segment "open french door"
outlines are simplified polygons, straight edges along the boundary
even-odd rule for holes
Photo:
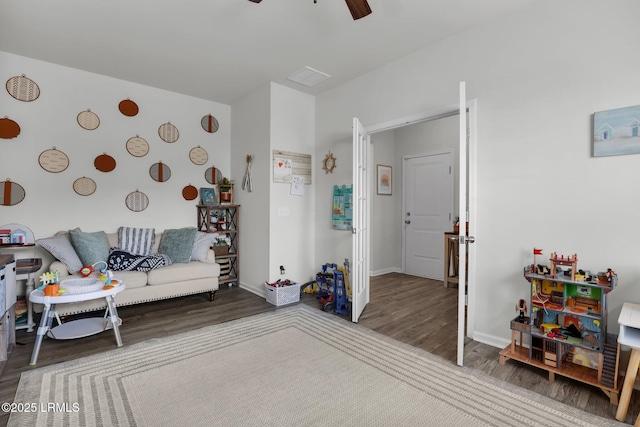
[[[353,118],[353,190],[352,211],[353,215],[352,222],[352,257],[350,277],[352,294],[352,322],[357,322],[369,299],[370,293],[369,288],[370,278],[369,273],[370,269],[369,246],[369,193],[371,177],[368,166],[370,162],[369,155],[370,138],[367,131],[357,118]]]
[[[463,366],[464,356],[465,325],[469,317],[473,315],[472,311],[467,312],[467,295],[471,296],[475,277],[467,278],[468,272],[474,272],[474,247],[469,245],[475,242],[475,222],[470,217],[475,211],[475,203],[473,199],[475,195],[474,187],[475,183],[475,139],[474,125],[468,126],[467,119],[466,82],[460,82],[459,89],[459,195],[459,209],[458,216],[460,220],[459,233],[457,237],[459,262],[458,276],[458,322],[457,345],[457,365]],[[475,112],[469,116],[471,120],[475,120]],[[471,225],[467,234],[466,222]],[[468,258],[472,261],[468,263]]]

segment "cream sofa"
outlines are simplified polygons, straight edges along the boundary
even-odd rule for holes
[[[116,306],[124,306],[200,293],[209,292],[210,301],[213,301],[215,292],[219,289],[218,278],[220,274],[220,267],[215,261],[215,253],[209,249],[206,255],[206,262],[192,261],[185,263],[175,263],[146,272],[136,271],[113,271],[113,277],[124,282],[126,289],[115,296]],[[56,306],[56,311],[61,316],[103,309],[107,306],[104,298],[71,304],[61,304]],[[48,271],[60,271],[62,280],[82,277],[79,273],[70,274],[65,264],[55,258]],[[106,233],[111,247],[118,247],[118,233]],[[157,252],[162,233],[156,233],[153,253]]]

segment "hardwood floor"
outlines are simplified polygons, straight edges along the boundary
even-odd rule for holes
[[[371,300],[362,315],[359,324],[392,338],[423,349],[455,363],[457,321],[456,316],[457,289],[443,287],[442,282],[394,273],[371,278]],[[119,308],[119,313],[124,322],[121,331],[123,342],[128,345],[154,338],[170,336],[186,330],[224,322],[277,309],[262,298],[237,287],[223,287],[217,293],[214,303],[208,302],[208,294],[204,294],[133,306]],[[546,372],[512,361],[499,365],[498,348],[467,340],[465,347],[465,365],[500,379],[605,418],[614,419],[616,408],[599,389],[558,377],[554,383],[548,382]],[[103,333],[94,336],[76,340],[63,341],[43,340],[37,367],[41,367],[115,349],[113,333]],[[21,373],[36,368],[28,365],[36,334],[17,331],[17,344],[0,378],[0,402],[13,402]],[[639,396],[633,394],[627,422],[632,424],[640,408]],[[319,309],[319,304],[313,295],[303,294],[300,302]],[[7,425],[8,414],[0,413],[0,425]]]

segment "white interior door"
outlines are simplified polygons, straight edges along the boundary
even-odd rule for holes
[[[451,171],[451,152],[404,158],[403,181],[405,186],[404,197],[404,211],[405,273],[412,275],[443,281],[444,261],[443,233],[451,230],[453,206],[453,183]]]
[[[369,247],[369,191],[371,176],[368,166],[370,164],[369,135],[364,127],[357,118],[353,118],[353,196],[352,207],[353,211],[352,232],[352,259],[350,276],[352,293],[352,321],[356,323],[369,300],[369,272],[370,268]]]

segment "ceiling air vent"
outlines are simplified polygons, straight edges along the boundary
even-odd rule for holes
[[[310,87],[312,87],[325,80],[331,77],[330,75],[314,69],[310,67],[306,66],[305,67],[295,72],[288,77],[288,79],[297,83]]]

